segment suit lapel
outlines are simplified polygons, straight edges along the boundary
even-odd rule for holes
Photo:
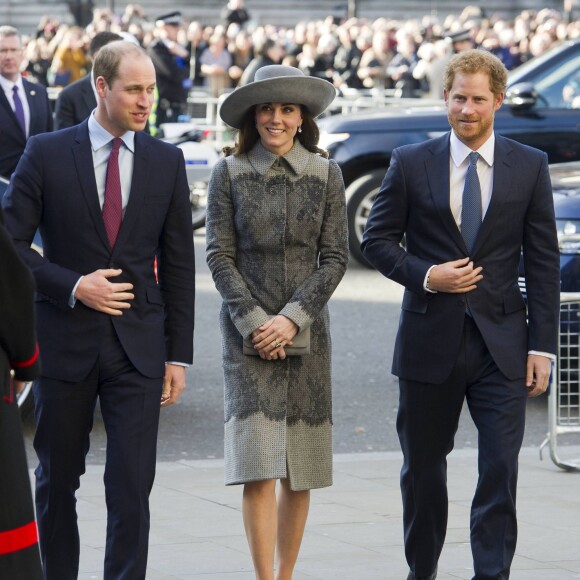
[[[144,199],[145,193],[147,187],[150,163],[148,147],[146,139],[142,133],[138,132],[135,135],[135,150],[133,171],[131,183],[131,188],[128,202],[113,253],[123,246],[130,238],[130,233],[136,222],[139,216]]]
[[[109,244],[102,216],[102,212],[99,201],[98,192],[95,179],[94,165],[91,146],[88,129],[88,119],[77,127],[75,138],[72,151],[75,162],[76,170],[82,193],[84,197],[95,226],[95,229],[104,244],[109,248]]]
[[[496,224],[499,215],[503,209],[503,206],[511,190],[511,183],[513,174],[511,165],[510,156],[512,148],[508,141],[496,134],[496,139],[494,155],[493,176],[493,184],[492,193],[489,205],[483,220],[473,252],[475,254],[489,236],[493,230],[493,224]]]
[[[449,133],[432,142],[430,149],[432,155],[425,163],[428,180],[433,201],[441,220],[448,231],[450,236],[460,248],[462,252],[466,252],[465,243],[458,228],[450,208],[450,173],[449,166],[450,162],[449,141]]]

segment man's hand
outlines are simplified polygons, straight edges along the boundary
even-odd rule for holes
[[[541,355],[529,354],[527,360],[526,387],[528,391],[528,397],[535,397],[541,395],[546,391],[549,381],[551,369],[551,358]]]
[[[473,262],[467,257],[462,259],[440,264],[432,268],[429,275],[429,289],[439,292],[454,293],[466,293],[476,289],[476,284],[484,277],[481,275],[482,267],[474,268]]]
[[[163,386],[161,400],[161,407],[167,407],[177,402],[186,386],[186,367],[180,365],[166,364],[166,371]]]
[[[94,272],[83,277],[79,283],[76,290],[75,297],[88,307],[105,313],[110,315],[119,316],[123,314],[123,310],[131,307],[130,301],[134,299],[134,294],[129,292],[134,286],[130,283],[114,283],[109,281],[109,279],[120,275],[123,271],[119,269],[102,269]]]

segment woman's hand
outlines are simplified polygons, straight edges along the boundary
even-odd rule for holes
[[[254,346],[258,351],[260,357],[265,360],[286,359],[286,354],[284,348],[286,346],[291,346],[293,337],[298,333],[299,327],[290,319],[282,315],[276,315],[267,322],[252,332],[252,342]]]

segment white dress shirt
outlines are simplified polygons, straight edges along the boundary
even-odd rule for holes
[[[104,199],[107,167],[114,137],[98,123],[93,112],[89,118],[88,127],[91,144],[94,168],[100,206],[102,208],[104,203]],[[130,192],[134,160],[134,146],[135,132],[129,131],[120,137],[124,142],[119,151],[119,168],[122,197],[122,210],[124,215],[128,201]]]
[[[469,164],[469,155],[473,150],[460,141],[452,130],[451,132],[450,141],[450,208],[459,229],[461,230],[462,201],[466,175]],[[480,185],[482,202],[482,219],[484,218],[490,202],[493,188],[493,172],[495,135],[494,132],[477,151],[480,156],[477,162],[477,171]]]

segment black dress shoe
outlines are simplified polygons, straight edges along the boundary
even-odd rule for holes
[[[414,575],[414,573],[410,571],[408,575],[407,580],[436,580],[437,574],[437,567],[436,567],[434,572],[430,575],[426,576],[418,576]]]

